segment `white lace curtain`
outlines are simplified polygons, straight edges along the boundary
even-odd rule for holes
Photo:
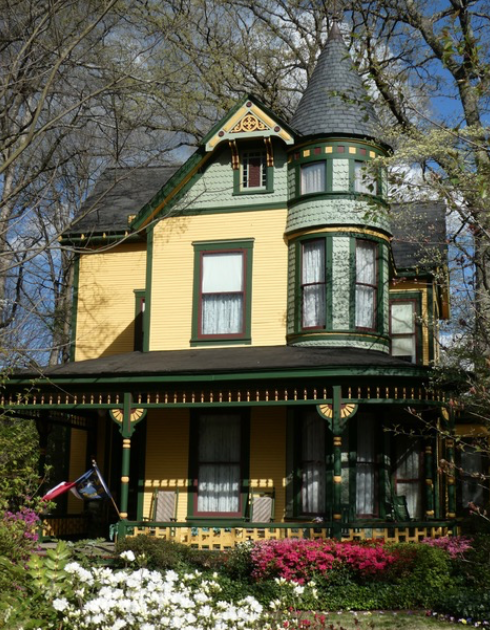
[[[305,194],[317,192],[321,192],[325,190],[325,162],[316,162],[308,165],[304,165],[301,170],[301,193]]]
[[[356,327],[367,328],[371,329],[375,328],[376,275],[376,247],[373,243],[358,241],[356,249]]]
[[[205,335],[228,334],[235,334],[243,331],[243,253],[239,252],[230,253],[208,254],[203,255],[202,264],[202,319],[201,332]]]
[[[239,509],[240,477],[240,417],[236,415],[218,415],[209,414],[199,417],[199,437],[198,456],[199,460],[198,481],[198,493],[197,508],[198,512],[215,513],[237,513]]]
[[[309,514],[321,514],[325,513],[325,476],[326,472],[325,455],[325,429],[326,425],[325,421],[315,412],[304,416],[303,420],[302,443],[302,488],[301,493],[302,513]]]
[[[422,489],[420,481],[420,440],[415,437],[407,435],[397,435],[396,439],[397,453],[395,477],[396,475],[396,493],[400,496],[406,496],[408,509],[409,513],[412,518],[418,518],[422,517]]]
[[[358,435],[357,450],[356,481],[356,510],[358,515],[367,516],[374,516],[375,512],[375,460],[376,456],[375,447],[375,418],[359,416],[357,420],[357,437]]]
[[[312,240],[303,244],[302,253],[302,288],[303,292],[302,297],[303,302],[302,323],[303,328],[318,327],[323,327],[325,324],[326,304],[325,285],[325,240]]]

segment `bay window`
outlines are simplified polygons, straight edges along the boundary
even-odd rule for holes
[[[354,191],[363,194],[375,195],[378,194],[376,177],[367,168],[368,163],[364,161],[356,161],[354,163]]]
[[[377,245],[372,242],[364,240],[357,240],[356,247],[356,284],[355,297],[356,301],[355,322],[356,328],[368,329],[372,330],[376,328],[377,282]]]

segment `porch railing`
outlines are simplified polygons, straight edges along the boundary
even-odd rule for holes
[[[404,523],[396,522],[343,524],[325,523],[272,523],[268,524],[248,523],[241,525],[223,526],[169,522],[141,522],[121,521],[118,525],[118,537],[131,537],[143,534],[166,540],[182,543],[203,550],[222,550],[234,547],[238,544],[248,541],[292,539],[327,539],[333,537],[344,540],[361,540],[382,539],[395,542],[418,542],[425,538],[437,538],[458,533],[454,522],[430,522]]]

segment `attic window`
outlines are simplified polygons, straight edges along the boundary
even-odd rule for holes
[[[241,188],[245,190],[253,189],[254,190],[267,188],[267,176],[266,151],[243,152],[242,159]]]

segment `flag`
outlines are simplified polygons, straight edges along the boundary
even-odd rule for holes
[[[51,501],[60,495],[66,492],[75,486],[77,482],[67,482],[65,481],[60,483],[47,492],[47,493],[41,498],[46,501]]]
[[[50,501],[70,490],[77,498],[84,499],[97,499],[108,498],[112,499],[112,496],[95,462],[94,461],[93,467],[85,473],[74,482],[62,482],[50,490],[43,496],[43,500]]]
[[[93,468],[80,477],[70,489],[74,495],[81,499],[87,499],[91,500],[95,499],[112,498],[111,494],[104,481],[96,464],[94,462]]]

